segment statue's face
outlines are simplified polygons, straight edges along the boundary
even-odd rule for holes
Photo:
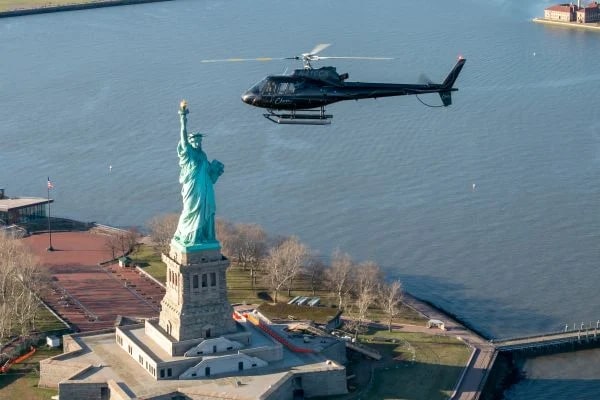
[[[201,148],[202,141],[202,137],[200,136],[194,136],[189,139],[189,141],[190,145],[194,148],[197,149]]]

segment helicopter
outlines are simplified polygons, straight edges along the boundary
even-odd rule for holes
[[[319,56],[318,54],[331,44],[319,44],[311,51],[298,56],[281,58],[230,59],[218,60],[201,60],[205,63],[214,62],[292,60],[300,60],[303,64],[303,69],[295,69],[290,75],[269,75],[254,85],[241,96],[242,102],[256,107],[265,108],[268,112],[262,115],[267,119],[278,124],[329,125],[334,115],[326,113],[325,106],[342,101],[384,97],[438,93],[445,108],[452,104],[451,92],[459,90],[453,86],[467,60],[460,55],[456,64],[442,83],[427,82],[419,84],[408,84],[348,82],[349,73],[339,74],[335,67],[329,66],[313,68],[312,63],[316,61],[336,59],[390,60],[392,58],[376,57],[351,57]]]

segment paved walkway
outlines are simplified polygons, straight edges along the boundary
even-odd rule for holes
[[[134,317],[157,317],[160,310],[160,301],[164,295],[164,289],[132,268],[121,268],[115,263],[104,266],[98,265],[102,262],[112,259],[112,252],[106,243],[109,236],[87,232],[54,232],[52,236],[52,246],[56,251],[48,252],[49,234],[33,235],[21,240],[30,247],[39,259],[42,266],[46,267],[52,276],[51,289],[42,299],[77,331],[90,331],[113,327],[118,315]]]

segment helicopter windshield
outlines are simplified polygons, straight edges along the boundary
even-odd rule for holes
[[[270,77],[266,77],[251,87],[247,92],[257,95],[265,95],[269,96],[276,95],[289,95],[294,94],[296,88],[296,84],[292,81],[282,81],[278,79],[277,80]]]
[[[264,78],[258,82],[251,87],[248,91],[249,92],[258,95],[259,93],[260,95],[263,90],[267,82],[267,78]]]

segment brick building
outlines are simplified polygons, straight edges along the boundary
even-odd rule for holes
[[[568,3],[554,5],[549,7],[544,10],[544,18],[551,21],[568,22],[591,23],[600,22],[600,5],[596,2],[589,3],[587,6],[581,6],[581,2],[579,0],[578,4]]]

